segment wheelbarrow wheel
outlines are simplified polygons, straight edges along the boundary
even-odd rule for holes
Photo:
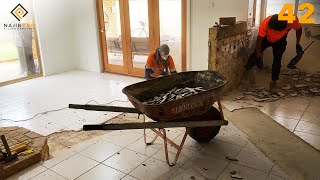
[[[211,140],[219,133],[221,126],[211,126],[209,127],[203,127],[189,128],[189,130],[188,135],[195,140],[199,142],[208,142]],[[221,120],[222,118],[221,114],[220,114],[219,110],[214,107],[211,107],[207,113],[201,116],[200,115],[200,120],[209,120],[207,119],[216,120]]]

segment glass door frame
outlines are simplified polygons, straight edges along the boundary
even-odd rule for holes
[[[131,42],[130,14],[129,13],[129,0],[119,0],[120,17],[121,25],[121,37],[123,52],[123,66],[109,64],[108,57],[108,52],[106,39],[104,18],[103,11],[103,0],[96,0],[96,5],[98,16],[98,23],[100,42],[101,55],[103,67],[104,72],[108,72],[143,77],[144,75],[144,69],[137,68],[133,67],[132,55]],[[151,51],[159,47],[160,43],[160,29],[159,6],[159,0],[148,0],[149,41],[149,48]],[[186,71],[186,35],[187,37],[186,28],[187,20],[186,16],[187,12],[187,0],[181,0],[181,9],[182,16],[181,20],[182,26],[181,36],[182,34],[181,54],[182,71]]]
[[[15,79],[2,82],[0,82],[0,87],[3,86],[13,84],[15,83],[24,81],[29,80],[35,78],[41,77],[43,76],[42,61],[39,47],[38,34],[36,29],[34,29],[33,35],[35,39],[35,47],[37,52],[37,56],[38,62],[39,73],[31,75],[27,75],[26,77],[17,78]],[[34,16],[32,16],[32,19],[34,23],[35,21]]]

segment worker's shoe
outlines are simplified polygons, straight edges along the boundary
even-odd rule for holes
[[[276,81],[271,81],[270,84],[270,88],[269,89],[270,93],[275,94],[277,93],[277,88]]]

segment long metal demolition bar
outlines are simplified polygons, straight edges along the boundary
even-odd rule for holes
[[[140,111],[134,108],[126,107],[109,106],[95,105],[83,105],[73,104],[69,104],[69,108],[78,109],[90,110],[97,111],[102,111],[119,112],[134,113],[143,114]]]
[[[91,125],[85,125],[83,126],[83,130],[87,131],[92,130],[113,130],[134,129],[143,129],[158,128],[163,129],[163,128],[184,127],[201,127],[216,126],[220,126],[227,125],[229,121],[221,120],[207,120],[203,121],[177,121],[171,122],[173,121],[167,122],[153,122],[135,123],[115,124],[111,124]]]

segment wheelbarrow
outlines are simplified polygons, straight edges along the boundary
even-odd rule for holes
[[[163,138],[164,143],[166,162],[171,166],[175,165],[181,152],[183,146],[185,142],[187,135],[199,142],[207,142],[214,138],[218,133],[221,126],[227,125],[228,121],[224,120],[220,97],[222,95],[223,89],[227,81],[221,74],[215,71],[189,71],[175,74],[151,80],[138,83],[125,87],[122,91],[128,98],[135,108],[110,106],[90,105],[84,105],[70,104],[69,108],[100,111],[106,111],[132,113],[143,114],[144,122],[140,123],[110,124],[84,125],[82,130],[112,130],[135,129],[144,129],[144,140],[147,146],[154,143],[158,137]],[[191,88],[202,87],[205,91],[176,100],[160,104],[151,105],[144,102],[164,92],[166,92],[174,88],[184,88],[187,87]],[[175,143],[167,137],[165,129],[174,127],[185,127],[186,130],[179,145]],[[168,153],[168,143],[178,150],[177,151],[174,161],[170,164]],[[146,129],[150,129],[157,135],[149,142],[147,142]],[[153,122],[145,122],[145,115],[155,121]],[[218,110],[213,105],[216,101],[218,105]]]

